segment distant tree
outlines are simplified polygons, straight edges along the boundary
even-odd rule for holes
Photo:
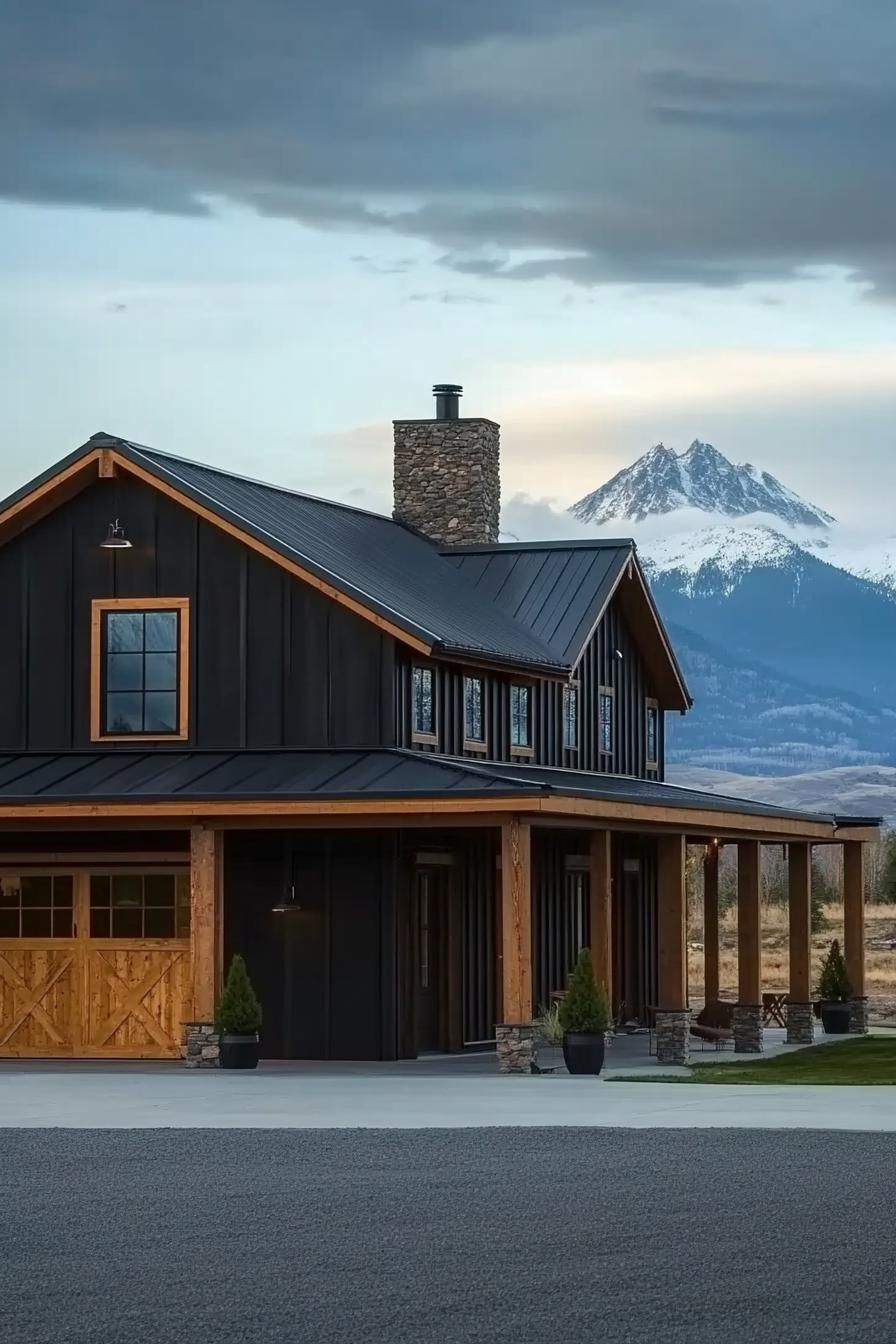
[[[835,904],[840,901],[841,896],[830,874],[819,861],[817,856],[813,854],[811,870],[811,924],[812,932],[819,932],[826,927],[824,908],[826,904]]]
[[[882,841],[880,861],[876,885],[874,891],[874,899],[880,903],[896,904],[896,831],[888,831]]]

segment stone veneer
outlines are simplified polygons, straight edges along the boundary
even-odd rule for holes
[[[530,1074],[532,1070],[532,1065],[536,1063],[537,1049],[537,1041],[536,1030],[532,1024],[496,1024],[496,1048],[499,1073],[507,1074],[516,1073]]]
[[[812,1003],[801,1003],[788,1001],[786,1005],[786,1040],[788,1044],[812,1044],[814,1037],[814,1009]]]
[[[732,1025],[733,1029],[735,1053],[761,1053],[763,1049],[762,1006],[758,1005],[737,1003],[734,1008]]]
[[[210,1068],[219,1066],[220,1047],[219,1038],[213,1023],[203,1022],[187,1022],[185,1026],[184,1036],[185,1046],[185,1063],[188,1068]]]
[[[850,1017],[849,1028],[850,1034],[868,1034],[868,1002],[866,997],[854,997],[849,1000]]]
[[[657,1041],[657,1062],[663,1064],[687,1064],[689,1059],[689,1050],[691,1013],[689,1009],[680,1011],[657,1010],[655,1018]]]
[[[492,543],[498,540],[500,507],[499,447],[500,426],[493,421],[480,418],[394,421],[394,518],[406,522],[436,542],[452,544]]]

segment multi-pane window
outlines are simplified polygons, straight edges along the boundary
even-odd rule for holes
[[[659,708],[656,701],[648,701],[646,705],[646,761],[648,766],[654,766],[658,765],[659,739]]]
[[[433,735],[435,731],[435,724],[432,669],[417,666],[413,667],[413,700],[414,730],[415,734]]]
[[[167,938],[188,936],[190,925],[190,874],[136,874],[90,875],[90,938]]]
[[[181,684],[185,664],[187,605],[182,598],[167,604],[96,603],[95,669],[95,737],[186,737],[186,686]]]
[[[531,690],[530,686],[511,685],[511,747],[531,747]]]
[[[483,694],[483,682],[481,678],[473,677],[464,677],[464,737],[466,741],[479,742],[484,741]]]
[[[73,934],[73,880],[71,875],[2,875],[0,879],[0,938],[71,938]]]
[[[599,691],[599,749],[601,753],[612,754],[614,747],[613,734],[614,705],[615,697],[612,688],[601,687]]]
[[[578,748],[578,687],[574,685],[564,686],[563,697],[563,743],[565,749],[574,750]]]

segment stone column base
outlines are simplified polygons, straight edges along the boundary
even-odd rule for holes
[[[761,1053],[763,1049],[762,1005],[743,1004],[737,1003],[733,1011],[733,1028],[735,1053]]]
[[[190,1022],[184,1024],[185,1060],[187,1068],[214,1068],[219,1066],[219,1056],[220,1052],[219,1037],[212,1022]]]
[[[537,1055],[537,1043],[535,1029],[531,1024],[518,1024],[507,1023],[496,1025],[496,1039],[498,1071],[503,1074],[530,1074]]]
[[[657,1062],[669,1064],[687,1064],[689,1059],[689,1050],[691,1011],[688,1009],[679,1011],[656,1010]]]
[[[849,1030],[850,1034],[859,1034],[863,1035],[868,1033],[868,1002],[866,997],[856,997],[849,1000],[850,1016]]]
[[[812,1044],[814,1037],[814,1012],[812,1003],[798,1003],[789,1001],[786,1005],[786,1042],[794,1044]]]

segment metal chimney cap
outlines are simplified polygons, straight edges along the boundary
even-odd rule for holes
[[[441,393],[445,393],[454,394],[461,397],[463,393],[462,385],[446,383],[433,385],[432,391],[434,395]]]

